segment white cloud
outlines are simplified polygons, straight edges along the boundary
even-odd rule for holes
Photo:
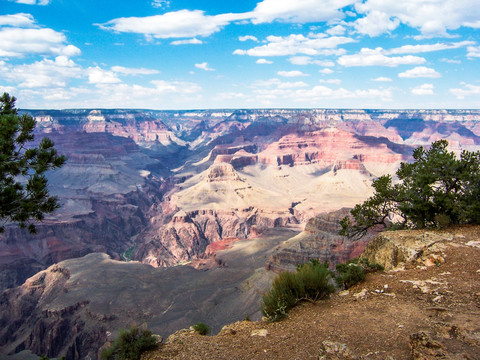
[[[97,66],[98,67],[91,67],[87,69],[88,78],[88,82],[91,84],[116,84],[121,83],[121,81],[114,72],[102,69]]]
[[[232,21],[245,19],[249,17],[248,13],[240,14],[222,14],[213,16],[205,15],[204,11],[198,10],[181,10],[170,12],[160,15],[144,17],[126,17],[113,19],[104,24],[96,24],[103,29],[117,32],[143,34],[147,37],[160,38],[192,38],[198,36],[206,37],[220,30]]]
[[[341,10],[343,8],[354,3],[356,0],[298,0],[294,1],[288,0],[264,0],[257,4],[252,14],[252,21],[254,24],[263,23],[268,23],[277,20],[294,23],[301,23],[327,21],[335,19],[341,19],[345,16]]]
[[[392,80],[391,78],[385,77],[379,77],[372,79],[372,81],[381,82],[391,82]]]
[[[412,94],[417,95],[423,96],[424,95],[433,95],[434,93],[434,85],[432,84],[423,84],[412,89],[411,92]]]
[[[234,92],[223,92],[221,93],[217,93],[216,100],[225,100],[240,99],[244,99],[247,97],[244,93]]]
[[[279,71],[276,73],[280,76],[285,77],[294,77],[305,76],[309,76],[308,74],[304,74],[303,72],[295,70],[291,71]]]
[[[366,34],[371,37],[378,36],[386,32],[392,31],[396,29],[401,22],[397,19],[393,19],[388,15],[382,12],[374,10],[368,13],[365,17],[357,19],[354,23],[354,26],[357,31],[362,34]]]
[[[337,25],[327,30],[326,33],[333,36],[338,35],[342,35],[346,32],[346,28],[344,26],[340,25]]]
[[[5,62],[0,69],[0,77],[15,83],[15,85],[21,88],[37,88],[60,87],[65,87],[70,79],[82,76],[82,68],[76,64],[71,60],[64,56],[59,56],[52,60],[47,59],[26,65],[7,65]]]
[[[473,95],[480,96],[480,86],[469,84],[462,82],[461,85],[465,86],[462,88],[454,88],[450,89],[450,92],[460,100],[465,98],[465,97]]]
[[[440,73],[431,68],[421,66],[414,68],[398,74],[398,77],[403,78],[437,78],[441,77]]]
[[[289,62],[295,65],[307,65],[311,64],[328,67],[334,66],[335,64],[334,62],[325,60],[316,60],[311,57],[307,56],[293,56],[288,59]]]
[[[50,0],[15,0],[16,3],[31,5],[43,5],[41,6],[48,5],[50,1]]]
[[[81,54],[80,49],[72,45],[65,45],[66,39],[65,35],[48,28],[37,29],[9,28],[2,28],[0,31],[0,57],[21,57],[34,54],[43,55],[61,55],[72,56]]]
[[[215,69],[209,67],[208,63],[206,62],[202,62],[204,63],[195,64],[195,67],[201,69],[205,71],[215,71]]]
[[[308,86],[305,82],[301,81],[292,82],[284,81],[281,80],[276,78],[274,78],[264,81],[258,81],[253,84],[253,88],[261,89],[262,88],[288,89],[309,87]]]
[[[344,88],[334,89],[322,85],[318,85],[310,89],[305,89],[297,90],[294,97],[300,101],[306,101],[308,102],[313,101],[317,102],[326,99],[348,99],[363,98],[380,99],[383,101],[390,101],[393,95],[390,89],[365,89],[349,90]]]
[[[193,94],[201,92],[202,88],[196,83],[176,81],[170,82],[163,80],[154,80],[150,82],[155,86],[156,92],[165,93]]]
[[[440,59],[441,62],[444,62],[454,64],[461,64],[461,61],[460,60],[445,58]]]
[[[157,8],[168,7],[170,5],[170,1],[166,0],[153,0],[151,4],[153,7]]]
[[[419,29],[424,37],[430,37],[438,35],[446,35],[448,30],[455,30],[462,26],[480,28],[480,8],[477,1],[473,0],[404,0],[400,1],[396,0],[367,0],[363,2],[356,2],[355,7],[358,13],[367,15],[364,19],[366,29],[376,27],[373,23],[379,19],[389,19],[389,21],[398,21],[411,27]],[[390,30],[386,27],[385,31]]]
[[[455,49],[466,46],[476,44],[472,41],[461,41],[463,42],[449,43],[423,44],[411,45],[405,45],[398,48],[389,49],[384,51],[385,55],[394,54],[408,54],[429,52],[438,51],[444,50]]]
[[[274,61],[270,61],[266,59],[261,58],[257,60],[256,63],[259,64],[272,64],[273,62]]]
[[[344,55],[339,58],[337,62],[341,65],[346,67],[361,66],[380,66],[395,67],[401,65],[416,65],[425,63],[426,61],[424,58],[410,55],[397,57],[390,57],[383,55],[383,48],[372,49],[366,48],[362,48],[360,52],[356,54],[350,55]]]
[[[254,36],[248,35],[244,35],[246,36],[239,36],[238,39],[239,41],[244,42],[249,40],[253,41],[258,42],[258,39]]]
[[[233,54],[240,55],[245,55],[262,57],[271,56],[281,56],[301,54],[310,55],[326,55],[341,54],[345,52],[343,49],[336,49],[338,45],[355,42],[356,40],[346,37],[333,36],[329,37],[324,34],[309,34],[307,38],[301,34],[292,34],[286,37],[278,36],[268,36],[266,40],[269,42],[265,45],[260,46],[247,50],[236,49]]]
[[[335,72],[331,69],[329,68],[326,68],[319,70],[319,73],[327,75],[334,73]]]
[[[319,81],[320,83],[333,84],[339,85],[343,82],[342,81],[341,79],[320,79]]]
[[[31,14],[21,13],[16,13],[18,14],[6,15],[0,15],[0,26],[7,26],[24,27],[28,27],[33,26],[35,21],[34,20],[33,16]]]
[[[203,41],[200,40],[196,38],[191,38],[193,39],[179,40],[178,40],[170,42],[171,45],[179,45],[196,44],[203,44]]]
[[[480,46],[469,46],[467,49],[467,57],[470,58],[476,57],[480,57]]]
[[[125,75],[134,75],[132,76],[139,75],[149,75],[158,74],[159,72],[158,70],[142,68],[128,68],[120,66],[115,66],[111,67],[112,72],[119,73]]]

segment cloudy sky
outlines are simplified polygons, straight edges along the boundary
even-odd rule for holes
[[[17,105],[22,108],[139,108],[162,109],[238,108],[480,108],[480,0],[245,0],[239,1],[209,0],[0,0],[0,91],[6,91],[18,98]]]

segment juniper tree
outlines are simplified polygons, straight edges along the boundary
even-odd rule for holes
[[[459,158],[454,152],[448,151],[448,141],[440,140],[433,143],[428,150],[422,147],[415,149],[413,153],[413,163],[401,163],[400,167],[396,173],[399,182],[394,185],[391,175],[384,175],[373,182],[374,195],[361,204],[356,205],[351,211],[351,217],[346,217],[341,221],[342,229],[339,234],[354,237],[361,237],[371,228],[377,226],[387,227],[392,226],[404,228],[417,228],[440,227],[455,224],[480,223],[480,152],[463,151]]]

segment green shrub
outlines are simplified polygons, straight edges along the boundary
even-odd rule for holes
[[[365,278],[365,272],[362,266],[353,263],[347,264],[341,263],[336,265],[336,269],[338,274],[335,279],[338,285],[342,286],[347,289],[359,282],[363,281]]]
[[[201,322],[198,323],[192,326],[195,331],[199,334],[202,335],[206,335],[210,333],[210,327],[205,324]]]
[[[297,299],[306,299],[316,301],[324,298],[334,291],[334,288],[330,281],[332,274],[328,267],[328,263],[326,262],[322,264],[317,260],[312,260],[308,263],[306,263],[299,266],[295,275],[297,292]]]
[[[284,317],[290,309],[297,305],[302,300],[316,301],[326,297],[334,291],[334,287],[330,282],[332,274],[328,269],[328,263],[321,264],[315,260],[309,261],[311,262],[298,266],[296,273],[286,272],[280,273],[274,280],[270,289],[264,295],[262,299],[262,306],[261,308],[262,314],[270,320],[276,321]]]
[[[158,347],[157,341],[153,336],[151,331],[138,329],[137,327],[133,326],[129,331],[125,330],[121,330],[118,337],[111,346],[103,351],[101,355],[103,360],[139,360],[142,353],[154,349]]]
[[[336,265],[337,275],[335,279],[338,285],[343,287],[347,289],[359,282],[364,281],[366,272],[371,272],[380,270],[381,272],[383,270],[383,266],[379,264],[374,263],[370,263],[367,258],[357,258],[351,260],[346,263],[340,263]]]
[[[362,266],[365,272],[369,272],[382,271],[384,270],[384,268],[381,264],[375,263],[370,263],[370,261],[366,258],[357,258],[349,261],[349,263],[352,262],[358,264]]]

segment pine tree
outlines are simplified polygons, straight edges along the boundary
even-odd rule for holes
[[[5,223],[16,223],[22,228],[27,228],[32,233],[36,233],[36,228],[32,221],[40,221],[44,219],[44,214],[51,213],[59,207],[57,198],[49,194],[45,172],[63,166],[66,160],[65,156],[58,155],[53,142],[47,138],[43,138],[36,147],[29,145],[34,139],[35,120],[29,115],[19,113],[15,106],[16,98],[4,92],[0,99],[0,232],[4,231]]]

